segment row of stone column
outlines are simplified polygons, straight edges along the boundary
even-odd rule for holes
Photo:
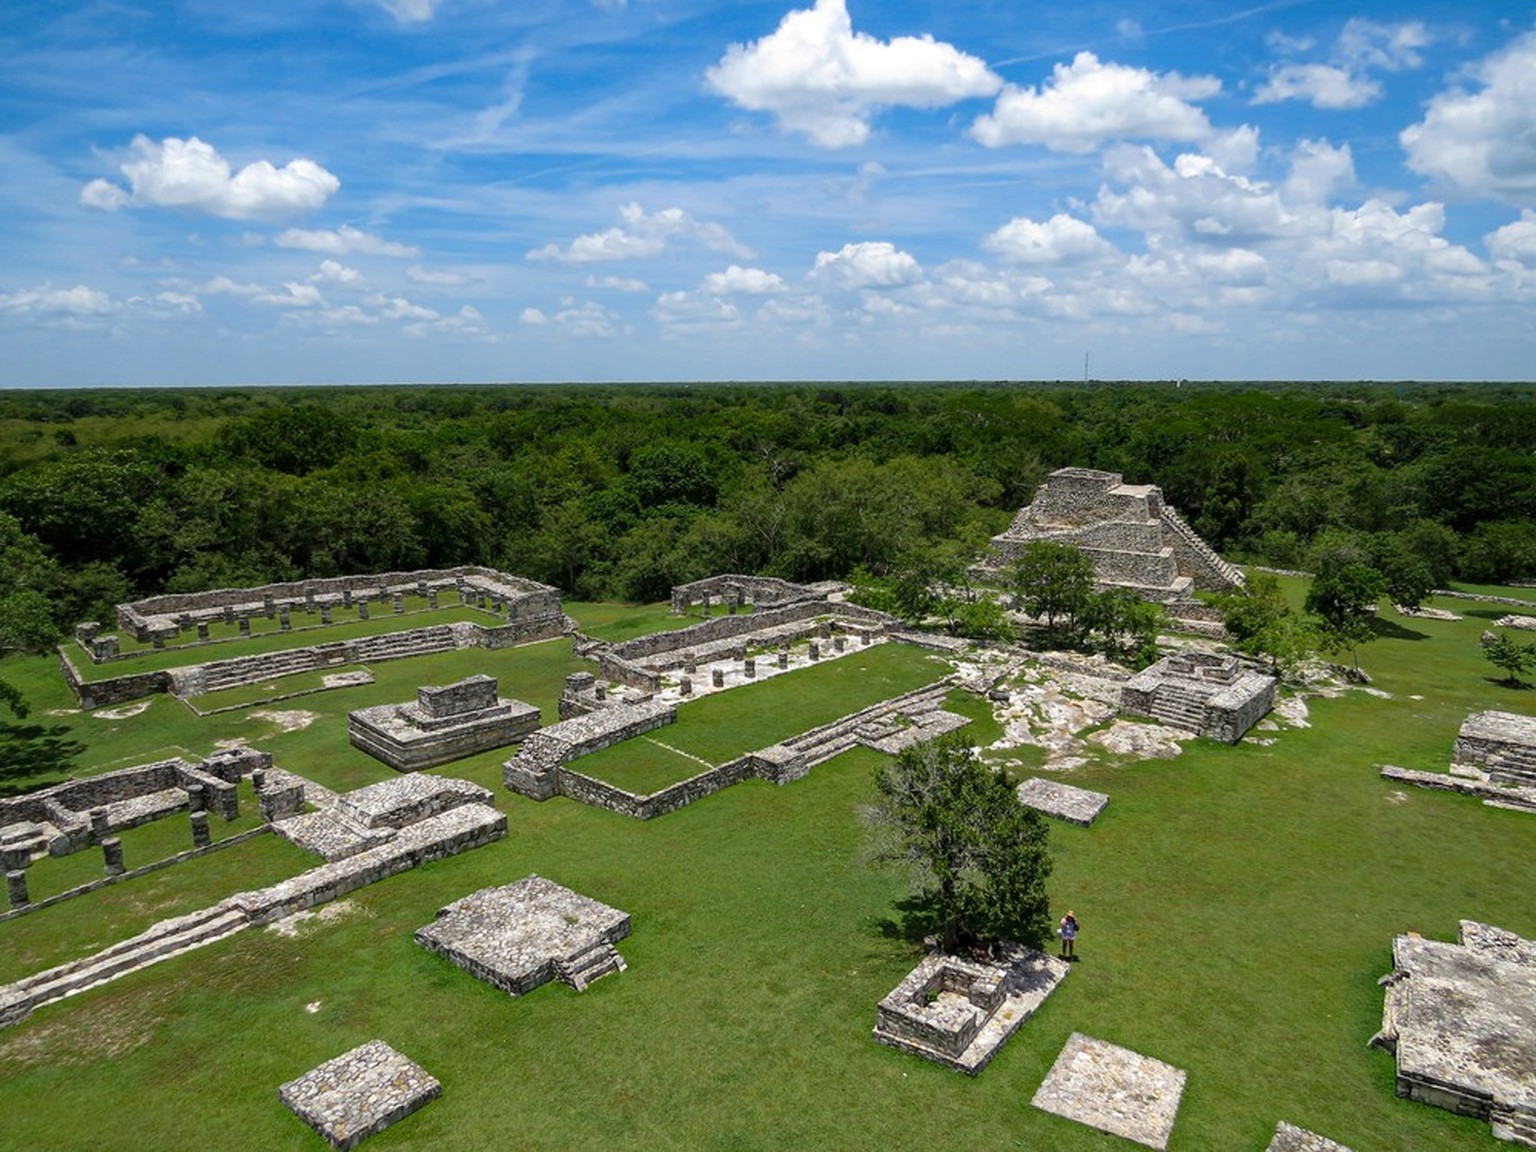
[[[680,695],[689,696],[693,693],[693,675],[697,674],[698,666],[697,659],[690,654],[684,665],[684,675],[679,679]],[[747,679],[756,679],[756,656],[742,656],[742,670]],[[711,680],[713,688],[720,689],[725,686],[725,670],[718,667],[711,669]],[[786,644],[776,653],[777,667],[782,670],[787,669],[789,662],[789,649]],[[812,639],[808,646],[808,656],[813,662],[821,658],[821,647],[818,641]],[[840,653],[846,651],[846,637],[840,633],[832,637],[833,649]],[[862,643],[866,646],[872,641],[869,633],[862,633]]]
[[[0,866],[6,871],[8,904],[13,908],[25,906],[30,900],[25,868],[30,864],[30,850],[25,847],[8,847],[0,850]],[[103,854],[104,870],[107,876],[121,875],[126,871],[122,844],[119,837],[111,835],[108,814],[105,808],[95,808],[88,813],[93,835],[97,838]],[[212,845],[209,811],[206,806],[206,791],[203,785],[194,783],[186,787],[189,798],[189,819],[194,849]],[[233,789],[219,791],[218,795],[234,801],[222,803],[224,819],[232,820],[238,816],[238,798]],[[265,770],[257,769],[250,774],[259,802],[264,800]],[[270,822],[272,817],[265,802],[261,804],[263,819]]]
[[[405,615],[404,594],[400,592],[389,594],[381,591],[357,597],[348,589],[342,592],[341,607],[357,609],[358,619],[370,619],[370,603],[390,595],[394,615]],[[269,597],[263,602],[262,614],[268,619],[277,618],[280,631],[292,630],[292,603],[279,603]],[[237,612],[233,606],[225,606],[222,611],[223,623],[237,626],[241,637],[247,637],[251,634],[250,614]],[[333,623],[333,606],[331,602],[317,602],[313,596],[307,596],[304,605],[305,613],[319,612],[321,625]],[[199,643],[211,641],[209,621],[193,621],[189,615],[178,622],[182,630],[195,626]],[[461,602],[487,608],[487,594],[466,587],[460,590]],[[439,609],[438,588],[421,585],[416,593],[426,599],[428,610]],[[110,646],[110,655],[117,655],[116,638],[102,637],[93,641],[103,651]],[[150,638],[154,649],[164,649],[167,638],[165,634],[153,634]],[[499,612],[504,608],[502,597],[492,595],[489,599],[492,610]]]

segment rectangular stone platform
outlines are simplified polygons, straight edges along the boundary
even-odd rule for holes
[[[1312,1132],[1281,1121],[1266,1152],[1353,1152],[1349,1148]]]
[[[1184,1070],[1120,1047],[1077,1033],[1073,1033],[1031,1101],[1037,1108],[1161,1151],[1166,1149],[1175,1122],[1187,1076]]]
[[[373,1040],[322,1064],[302,1076],[279,1087],[279,1095],[285,1105],[337,1149],[348,1150],[423,1107],[442,1094],[440,1082],[381,1040]]]
[[[613,945],[631,932],[629,915],[534,874],[511,884],[477,891],[439,910],[437,920],[414,933],[416,942],[482,980],[514,996],[523,995],[556,977],[581,990],[598,976],[625,968]]]
[[[1016,795],[1021,803],[1048,816],[1084,827],[1090,827],[1111,800],[1108,795],[1037,777],[1025,781],[1018,786]]]
[[[518,742],[539,727],[540,709],[523,701],[499,698],[496,679],[479,674],[448,686],[423,686],[415,703],[376,706],[352,711],[347,719],[350,744],[378,759],[400,772],[414,772]]]

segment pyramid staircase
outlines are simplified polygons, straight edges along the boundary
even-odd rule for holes
[[[1219,556],[1199,534],[1171,507],[1165,504],[1161,510],[1162,525],[1177,538],[1182,546],[1192,552],[1221,577],[1238,588],[1246,586],[1246,579],[1237,568]]]

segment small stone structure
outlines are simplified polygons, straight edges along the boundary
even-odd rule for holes
[[[974,1076],[989,1062],[1007,1039],[1031,1016],[1071,970],[1068,962],[1028,948],[1005,944],[1000,961],[981,963],[941,954],[927,957],[879,1003],[873,1037],[877,1042],[915,1054]]]
[[[1276,694],[1276,678],[1244,668],[1236,657],[1196,652],[1187,652],[1166,657],[1126,681],[1120,692],[1120,711],[1145,717],[1225,743],[1235,743],[1273,708]]]
[[[1083,827],[1091,826],[1107,805],[1111,797],[1106,794],[1075,787],[1035,776],[1021,783],[1016,790],[1019,802],[1046,815]]]
[[[217,751],[197,763],[175,758],[61,783],[0,801],[0,847],[26,850],[28,859],[44,852],[59,857],[101,842],[106,836],[190,808],[194,789],[201,789],[200,805],[229,821],[239,816],[237,784],[241,776],[271,766],[271,756],[248,747]]]
[[[637,704],[619,704],[563,721],[533,733],[525,739],[517,756],[504,764],[504,782],[509,789],[536,800],[545,800],[561,793],[559,770],[568,761],[675,722],[677,706],[653,702]]]
[[[277,821],[273,829],[285,839],[334,863],[391,841],[399,830],[466,804],[494,808],[494,796],[489,790],[468,781],[422,773],[412,773],[339,795],[318,811]]]
[[[1192,623],[1219,623],[1219,614],[1190,595],[1193,589],[1220,591],[1244,586],[1244,576],[1223,559],[1165,502],[1157,486],[1125,484],[1121,474],[1082,468],[1064,468],[1051,473],[1037,491],[1031,504],[1019,510],[1008,530],[991,540],[991,553],[980,567],[995,572],[1017,558],[1028,544],[1045,540],[1077,547],[1093,561],[1099,586],[1128,588],[1144,599],[1163,604],[1175,618]]]
[[[1536,1149],[1536,967],[1536,943],[1480,922],[1460,921],[1457,945],[1404,934],[1393,939],[1393,971],[1380,981],[1385,988],[1382,1029],[1371,1042],[1395,1055],[1397,1094],[1490,1122],[1494,1136]]]
[[[1503,786],[1536,787],[1536,717],[1498,711],[1485,711],[1472,714],[1463,723],[1453,748],[1453,764],[1481,770],[1490,783]]]
[[[350,1149],[441,1096],[440,1082],[381,1040],[373,1040],[322,1064],[302,1076],[279,1087],[279,1096],[285,1105],[338,1150]]]
[[[1073,1033],[1031,1101],[1034,1107],[1155,1149],[1165,1150],[1175,1122],[1187,1076],[1186,1071],[1099,1040]]]
[[[558,979],[580,992],[601,976],[624,971],[627,966],[613,945],[630,934],[630,916],[535,874],[512,884],[478,891],[440,909],[436,919],[413,934],[417,943],[512,996],[521,996],[552,979]]]
[[[498,680],[486,675],[475,675],[448,686],[421,686],[415,703],[369,707],[351,712],[347,724],[351,744],[400,772],[413,772],[518,742],[539,726],[540,709],[524,702],[497,696]]]
[[[1273,1139],[1265,1152],[1353,1152],[1349,1148],[1310,1131],[1294,1126],[1282,1121],[1278,1124]]]

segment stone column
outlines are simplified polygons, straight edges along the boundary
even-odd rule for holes
[[[235,623],[235,613],[233,605],[224,605],[222,608],[222,618],[225,625],[232,625]]]
[[[605,701],[607,697],[607,687],[605,683],[601,682],[597,682],[594,686],[594,696],[597,701]]]
[[[276,608],[275,601],[269,596],[264,598],[263,603],[263,613],[267,619],[273,619]]]
[[[429,588],[426,593],[427,606],[429,610],[435,610],[439,609],[438,593],[435,588]]]
[[[816,661],[820,659],[820,645],[815,640],[809,641],[809,660]]]
[[[163,650],[166,646],[164,634],[154,633],[151,637],[151,641],[153,649],[158,650]]]
[[[17,869],[6,872],[9,905],[13,908],[23,907],[30,902],[25,871]]]
[[[868,647],[872,641],[872,635],[866,631],[861,633],[860,632],[861,646]]]
[[[393,597],[393,611],[395,615],[402,615],[405,611],[403,594],[395,593]]]
[[[123,851],[120,839],[114,836],[109,836],[101,842],[103,852],[105,871],[107,875],[121,875],[125,870],[123,859]]]
[[[107,809],[103,807],[99,807],[89,810],[88,815],[92,836],[99,842],[111,834]]]
[[[290,610],[286,604],[279,610],[278,617],[280,630],[285,631],[291,630]]]
[[[714,688],[719,689],[724,687],[724,673],[722,669],[715,667],[712,671],[712,684]]]
[[[787,648],[781,648],[777,655],[777,665],[779,669],[783,670],[788,668],[789,660],[789,652]]]
[[[843,635],[839,634],[833,637],[833,646],[835,651],[840,653],[846,650],[846,640]]]
[[[190,819],[193,843],[198,848],[209,846],[212,842],[208,812],[199,810],[191,813]]]
[[[754,679],[756,676],[756,662],[753,656],[748,656],[743,658],[743,672],[747,679]]]
[[[188,795],[188,812],[193,813],[205,811],[206,807],[206,790],[203,784],[194,782],[185,786],[185,790]]]
[[[363,599],[357,600],[358,620],[369,620],[369,604],[367,600]]]
[[[24,870],[30,863],[31,852],[27,847],[17,845],[0,849],[0,868],[7,872]]]
[[[351,588],[344,588],[342,592],[342,603],[343,607],[351,607],[353,602],[353,594]]]
[[[243,638],[248,638],[251,634],[251,628],[249,616],[241,615],[238,619],[238,629],[239,635]]]
[[[264,789],[266,780],[266,774],[264,769],[257,768],[252,770],[251,774],[251,781],[253,789],[258,793]]]
[[[693,680],[689,677],[685,676],[680,679],[679,685],[680,695],[684,697],[691,696],[693,691]]]
[[[322,625],[329,625],[332,623],[331,610],[329,603],[319,605],[320,621]]]
[[[201,621],[196,624],[197,638],[200,643],[207,643],[210,639],[208,622]]]
[[[239,799],[237,790],[234,788],[222,789],[216,794],[218,814],[227,821],[233,821],[239,817]]]
[[[686,654],[684,664],[684,672],[690,675],[696,674],[698,669],[696,654],[690,651]]]

